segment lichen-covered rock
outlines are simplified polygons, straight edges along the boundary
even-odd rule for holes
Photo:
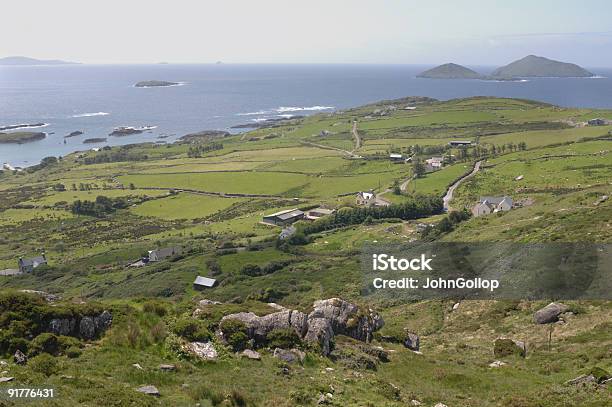
[[[28,359],[26,355],[22,352],[19,350],[17,350],[14,355],[14,362],[18,365],[24,365],[27,363]]]
[[[212,342],[193,342],[186,344],[183,348],[186,352],[190,353],[204,360],[216,360],[218,356],[217,350],[215,348]]]
[[[161,396],[159,391],[155,386],[151,385],[147,386],[144,386],[137,389],[137,391],[144,394],[153,396],[157,397]]]
[[[327,355],[331,352],[332,342],[334,334],[330,321],[324,318],[312,318],[308,320],[308,330],[304,338],[308,342],[314,344],[318,344],[320,350],[323,355]]]
[[[404,346],[409,349],[415,351],[419,351],[420,347],[420,339],[418,335],[414,333],[412,333],[408,332],[404,340]]]
[[[273,357],[277,358],[285,362],[289,363],[302,362],[305,357],[305,353],[297,349],[287,350],[279,348],[276,348],[273,353]]]
[[[270,314],[260,317],[251,312],[244,312],[227,315],[221,319],[221,326],[224,320],[231,319],[238,320],[244,323],[246,327],[248,337],[255,340],[256,344],[264,344],[267,336],[271,331],[279,329],[293,328],[299,337],[303,338],[306,333],[308,328],[305,314],[301,312],[293,310],[286,310]]]
[[[555,302],[549,304],[543,308],[539,310],[534,313],[534,319],[535,323],[540,324],[544,324],[553,323],[558,321],[560,315],[568,310],[567,306],[561,303],[553,303]]]
[[[50,321],[49,326],[49,331],[57,335],[69,336],[73,333],[76,327],[76,319],[72,318],[66,318],[64,319],[54,319]]]
[[[93,317],[86,316],[81,319],[79,326],[79,336],[86,340],[90,340],[94,338],[96,333],[95,323]]]
[[[261,355],[256,351],[249,349],[245,349],[241,354],[242,356],[252,360],[261,360]]]
[[[93,319],[96,332],[96,336],[102,333],[111,326],[112,322],[112,317],[111,313],[105,310],[99,315],[94,317]]]
[[[326,299],[314,302],[314,310],[309,314],[308,319],[323,318],[328,319],[335,335],[345,335],[362,341],[371,342],[373,333],[384,325],[383,318],[370,309],[364,310],[356,305],[337,298]]]
[[[251,312],[243,312],[224,316],[221,321],[222,326],[224,320],[232,319],[241,321],[245,325],[248,338],[254,341],[255,345],[265,345],[268,335],[272,330],[292,328],[301,339],[318,345],[323,355],[329,355],[332,349],[334,335],[345,335],[361,341],[368,342],[372,340],[374,332],[382,327],[384,323],[383,319],[375,312],[370,309],[365,310],[352,303],[337,298],[327,299],[314,302],[313,310],[308,316],[300,311],[286,309],[261,317]],[[227,340],[223,331],[219,332],[222,339]]]

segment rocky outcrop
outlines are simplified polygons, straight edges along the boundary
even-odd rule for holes
[[[17,350],[14,355],[14,363],[18,365],[24,365],[27,363],[28,359],[26,355],[22,352],[19,350]]]
[[[322,354],[327,355],[331,352],[334,335],[344,335],[365,342],[370,342],[373,337],[373,333],[382,327],[384,323],[383,319],[377,313],[370,309],[365,310],[352,303],[337,298],[315,301],[312,312],[308,316],[300,311],[286,309],[261,317],[249,312],[245,312],[224,316],[222,321],[230,319],[238,320],[244,323],[249,339],[253,340],[256,346],[265,345],[269,332],[278,329],[293,329],[300,338],[308,342],[319,346]],[[222,332],[218,332],[222,339],[227,339]]]
[[[198,357],[199,358],[205,360],[216,360],[218,356],[218,353],[214,346],[212,342],[192,342],[187,344],[183,348],[183,350]]]
[[[273,357],[277,358],[287,363],[293,363],[297,362],[301,363],[305,357],[305,353],[297,349],[286,350],[279,348],[275,348],[273,353]]]
[[[546,324],[556,322],[559,320],[560,315],[568,310],[567,306],[561,303],[553,303],[555,302],[549,304],[545,307],[539,310],[534,313],[534,322],[538,324]]]
[[[159,391],[156,387],[152,385],[147,385],[149,386],[144,386],[137,389],[137,391],[144,394],[153,396],[157,397],[161,396]]]
[[[85,316],[79,319],[75,318],[57,318],[53,319],[49,322],[48,331],[57,335],[72,336],[77,336],[86,340],[91,340],[97,338],[107,330],[112,325],[112,314],[108,311],[103,311],[101,314],[92,316]]]
[[[413,351],[419,351],[420,345],[420,340],[419,336],[413,333],[407,333],[406,337],[404,341],[404,346],[409,349]]]
[[[241,354],[241,356],[252,360],[261,360],[261,355],[257,352],[253,350],[249,349],[245,349]]]

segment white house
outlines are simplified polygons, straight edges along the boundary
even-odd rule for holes
[[[373,191],[373,190],[368,191],[370,192],[359,192],[356,197],[356,201],[357,205],[364,206],[371,206],[375,204],[376,200],[376,196]]]
[[[426,171],[429,172],[440,170],[443,166],[444,157],[432,157],[430,158],[425,160],[426,167]]]
[[[503,211],[510,211],[513,206],[513,202],[512,198],[508,196],[494,197],[488,196],[479,198],[479,203],[475,205],[472,209],[472,214],[476,217],[486,215],[491,213],[495,213]]]

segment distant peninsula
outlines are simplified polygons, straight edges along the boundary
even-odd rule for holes
[[[489,75],[484,75],[463,66],[453,63],[447,63],[425,71],[417,75],[418,78],[439,79],[474,79],[500,81],[508,81],[517,80],[521,78],[540,77],[562,78],[575,77],[593,77],[594,74],[575,64],[562,62],[553,60],[543,57],[530,55],[502,67],[498,68]]]
[[[147,81],[143,81],[139,82],[134,85],[136,87],[144,88],[149,87],[161,87],[176,86],[181,84],[177,82],[164,81],[156,80],[149,80]]]
[[[425,71],[416,76],[419,78],[440,79],[482,79],[484,76],[475,71],[460,65],[453,63],[447,63]]]
[[[42,60],[28,57],[18,56],[10,56],[8,57],[0,58],[0,65],[9,66],[22,66],[45,65],[69,65],[80,64],[76,62],[71,62],[60,60]]]
[[[594,74],[575,64],[562,62],[553,60],[543,57],[530,55],[495,70],[491,75],[492,77],[507,78],[532,77],[593,77]]]
[[[0,133],[0,144],[23,144],[36,141],[42,140],[46,138],[46,133],[42,132],[15,132],[13,133]]]

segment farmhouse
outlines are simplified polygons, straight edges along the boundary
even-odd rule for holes
[[[430,172],[440,170],[443,166],[443,162],[444,158],[442,157],[432,157],[426,160],[425,159],[426,167],[426,172]]]
[[[199,276],[198,275],[193,284],[193,288],[196,290],[202,290],[206,288],[211,288],[216,284],[216,280],[211,278]]]
[[[373,190],[368,191],[370,192],[359,192],[356,197],[356,201],[357,205],[364,206],[371,206],[375,204],[376,200],[376,196],[373,192]]]
[[[449,146],[454,147],[466,147],[471,146],[471,141],[463,140],[455,140],[449,142]]]
[[[282,211],[272,214],[263,216],[263,222],[266,223],[281,226],[289,225],[295,222],[304,218],[304,212],[296,208]]]
[[[27,259],[20,258],[18,262],[19,270],[21,273],[32,272],[36,268],[42,265],[47,265],[47,260],[44,252],[42,255],[33,258]]]
[[[170,248],[158,249],[149,251],[148,254],[149,261],[153,262],[160,261],[164,259],[173,256],[182,254],[182,249],[179,247],[168,247]]]
[[[389,156],[390,161],[397,163],[400,163],[404,161],[404,158],[402,154],[395,153],[391,153]]]
[[[334,209],[318,208],[308,210],[305,216],[305,219],[310,220],[316,220],[322,217],[330,215],[336,212],[335,211]]]
[[[477,217],[489,214],[503,211],[507,211],[511,210],[513,206],[513,202],[512,198],[508,196],[496,197],[492,197],[481,197],[478,204],[477,204],[472,208],[472,212],[473,216]]]

